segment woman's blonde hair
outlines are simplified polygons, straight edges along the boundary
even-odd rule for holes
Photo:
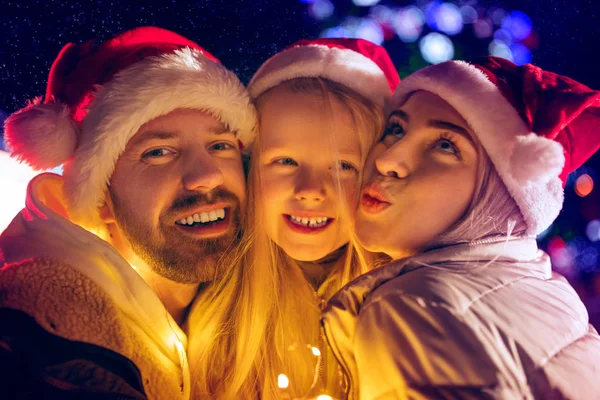
[[[372,258],[362,252],[352,234],[343,255],[344,259],[335,270],[331,271],[316,293],[297,262],[292,259],[269,238],[264,228],[264,217],[261,205],[261,172],[257,162],[260,157],[260,132],[253,147],[248,183],[248,211],[244,221],[245,230],[240,246],[222,261],[228,263],[228,274],[222,281],[213,284],[202,292],[194,306],[189,319],[190,341],[188,353],[195,383],[194,398],[241,399],[264,399],[281,398],[283,394],[278,387],[278,375],[283,372],[289,379],[289,387],[285,392],[293,398],[308,395],[316,380],[316,357],[310,350],[311,346],[326,348],[320,341],[320,300],[326,300],[344,285],[368,270]],[[297,78],[280,84],[295,93],[314,96],[323,101],[324,113],[330,113],[332,100],[339,101],[352,117],[362,149],[362,166],[369,150],[383,130],[383,112],[381,107],[342,85],[322,78]],[[339,379],[328,367],[327,381]],[[337,191],[344,191],[337,176]],[[263,93],[256,101],[260,108]],[[349,214],[355,210],[342,210]],[[319,143],[314,146],[322,146],[327,143]]]
[[[519,237],[524,236],[527,230],[527,226],[517,204],[512,197],[485,150],[475,137],[479,155],[476,186],[471,202],[463,216],[449,230],[438,237],[429,247],[440,247],[449,245],[502,238]]]

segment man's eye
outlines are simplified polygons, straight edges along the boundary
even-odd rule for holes
[[[213,150],[222,151],[235,149],[236,147],[230,143],[226,142],[220,142],[212,145],[211,148]]]
[[[142,158],[145,159],[158,158],[166,156],[173,154],[173,151],[170,150],[166,148],[155,148],[157,149],[152,149],[144,153],[143,152]]]
[[[285,158],[281,158],[274,161],[277,165],[278,164],[289,166],[296,166],[298,165],[296,161],[294,159],[287,157],[283,157]]]

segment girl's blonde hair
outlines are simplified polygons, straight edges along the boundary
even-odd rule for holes
[[[316,358],[309,348],[314,345],[322,350],[327,346],[320,342],[320,301],[325,301],[344,285],[356,277],[366,272],[373,260],[357,246],[353,234],[344,252],[344,259],[335,270],[330,271],[317,293],[305,277],[299,264],[291,258],[269,238],[264,228],[265,217],[261,205],[261,173],[258,163],[260,156],[260,132],[253,147],[248,183],[248,211],[244,221],[245,230],[240,246],[222,261],[227,263],[228,273],[222,281],[214,283],[202,292],[194,306],[189,318],[190,340],[188,353],[195,383],[193,395],[197,398],[230,399],[283,398],[283,392],[278,387],[278,375],[283,372],[290,380],[286,393],[292,398],[306,396],[315,385]],[[322,78],[297,78],[280,84],[295,93],[314,96],[323,101],[325,116],[332,112],[331,99],[340,102],[351,115],[362,150],[362,167],[370,148],[382,132],[384,121],[381,107],[344,86]],[[327,382],[338,379],[332,368],[327,368]],[[336,175],[337,189],[341,194],[344,189]],[[256,100],[259,108],[264,94]],[[349,215],[355,210],[341,210]]]

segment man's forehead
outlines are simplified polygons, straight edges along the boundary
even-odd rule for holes
[[[188,134],[205,134],[216,135],[228,133],[233,133],[229,127],[214,116],[209,113],[198,110],[176,110],[168,114],[156,118],[148,122],[141,127],[131,139],[129,145],[136,145],[142,142],[154,139],[161,140],[175,139]]]

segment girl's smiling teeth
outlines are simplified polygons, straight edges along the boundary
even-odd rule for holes
[[[193,214],[176,222],[176,224],[183,225],[192,225],[195,223],[203,223],[201,224],[207,223],[214,222],[225,218],[225,208],[220,209],[212,210],[208,212],[204,212],[198,213]]]
[[[327,217],[302,217],[290,215],[287,215],[288,219],[295,224],[302,226],[305,226],[317,228],[325,226],[331,219]]]

